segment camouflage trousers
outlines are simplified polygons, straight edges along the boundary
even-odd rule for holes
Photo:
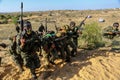
[[[40,66],[40,61],[38,56],[37,53],[31,53],[25,52],[21,52],[20,54],[23,60],[23,64],[28,68],[33,69],[39,68]]]
[[[42,56],[43,54],[44,64],[46,66],[47,66],[51,63],[54,64],[54,62],[58,57],[58,55],[56,49],[52,49],[50,52],[48,52],[44,50],[43,51]]]
[[[29,68],[31,72],[32,76],[32,77],[36,79],[37,77],[35,72],[36,68],[39,68],[40,66],[40,61],[38,56],[37,53],[28,52],[30,53],[26,52],[22,52],[22,50],[20,54],[23,60],[23,64],[27,67],[25,68]]]
[[[59,57],[60,58],[64,60],[65,58],[65,53],[64,44],[59,43],[57,44],[56,45],[57,52],[59,52],[61,53],[57,53]]]
[[[20,54],[17,53],[16,50],[12,50],[10,47],[9,51],[10,55],[11,55],[13,60],[15,64],[19,67],[20,71],[23,71],[23,60]]]
[[[77,48],[78,46],[78,39],[77,38],[73,38],[73,42],[76,46]]]
[[[70,39],[67,41],[67,45],[68,45],[72,48],[71,52],[71,56],[72,56],[76,55],[74,54],[77,53],[77,47],[74,42]]]

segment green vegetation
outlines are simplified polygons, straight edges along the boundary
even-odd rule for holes
[[[97,23],[94,22],[95,23],[87,24],[87,25],[85,25],[84,30],[83,29],[82,36],[81,36],[82,43],[84,45],[84,48],[86,46],[87,49],[94,49],[94,48],[98,48],[98,47],[104,46],[104,42],[102,40],[101,28],[100,28]],[[83,43],[84,43],[84,44]]]
[[[6,18],[5,15],[0,15],[0,19],[2,19]]]
[[[3,24],[7,24],[8,23],[8,19],[11,18],[7,15],[0,15],[0,23]]]
[[[4,18],[2,21],[3,24],[7,24],[8,22],[7,18]]]
[[[17,23],[18,17],[12,17],[12,20],[13,24],[17,25]]]

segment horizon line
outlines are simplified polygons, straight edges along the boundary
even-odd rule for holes
[[[91,11],[100,10],[107,10],[116,9],[117,10],[118,9],[119,11],[120,8],[106,8],[102,9],[59,9],[47,10],[36,10],[24,11],[23,9],[23,12],[41,12],[54,11],[59,11],[62,10],[60,11],[64,10],[63,11],[67,10],[76,11],[82,11],[93,10]],[[10,11],[6,12],[0,12],[1,13],[18,13],[22,11],[13,11],[9,12]]]

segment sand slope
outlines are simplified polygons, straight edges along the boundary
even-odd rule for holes
[[[98,49],[96,50],[88,51],[83,50],[79,50],[79,52],[77,56],[76,57],[72,57],[71,63],[66,63],[64,62],[60,63],[60,62],[55,66],[51,66],[50,69],[46,70],[46,71],[41,68],[37,69],[37,75],[40,77],[37,79],[42,80],[44,80],[43,78],[45,78],[45,80],[115,80],[120,80],[120,54],[119,52],[117,53],[113,51],[109,51],[109,49],[105,50],[102,50]],[[26,70],[22,73],[19,73],[19,71],[17,67],[14,64],[11,58],[6,52],[6,51],[1,50],[0,52],[0,56],[2,56],[3,57],[2,62],[2,64],[0,68],[0,80],[30,80],[31,78],[31,77],[30,73],[28,69],[24,69]]]

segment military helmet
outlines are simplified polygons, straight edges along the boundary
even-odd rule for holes
[[[70,26],[75,26],[77,24],[73,21],[71,21],[70,24]]]
[[[113,23],[113,27],[119,27],[119,23],[118,22],[114,22],[116,23]]]

